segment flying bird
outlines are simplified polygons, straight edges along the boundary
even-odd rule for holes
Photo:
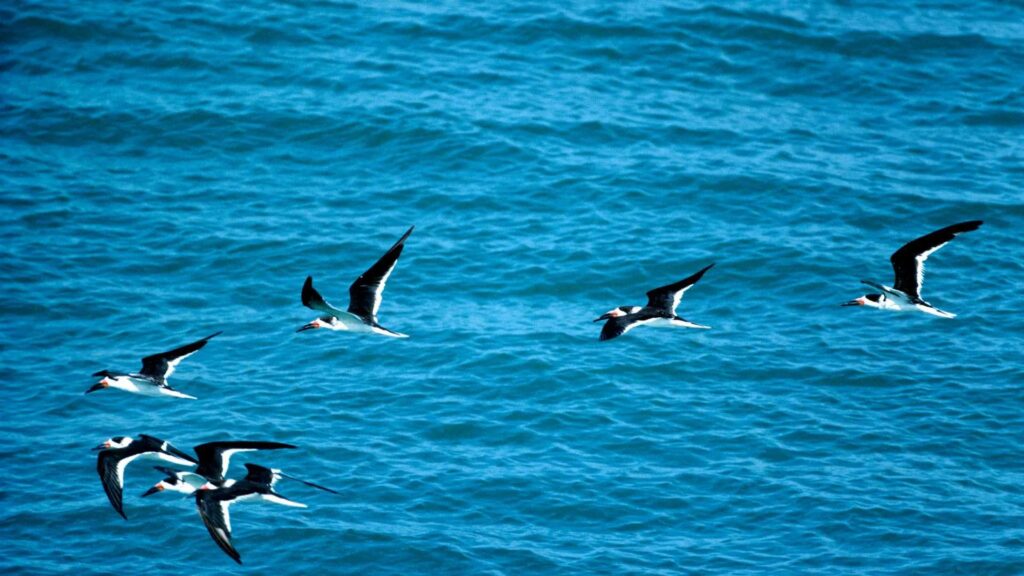
[[[891,255],[890,259],[895,275],[894,287],[890,287],[862,279],[862,283],[877,289],[879,293],[867,294],[843,304],[843,306],[864,306],[893,311],[917,311],[944,318],[955,318],[955,314],[938,309],[921,298],[924,270],[924,265],[929,256],[960,234],[978,229],[984,222],[980,220],[973,220],[952,225],[925,235],[906,244]]]
[[[676,309],[686,291],[700,280],[701,278],[714,264],[712,263],[691,276],[672,284],[653,289],[647,292],[648,301],[645,306],[620,306],[609,311],[597,318],[593,322],[606,321],[599,336],[601,341],[609,340],[622,335],[635,327],[642,325],[666,327],[681,327],[707,329],[711,327],[696,324],[676,315]]]
[[[102,380],[87,390],[86,394],[107,388],[114,388],[137,394],[152,396],[166,396],[178,398],[192,399],[196,398],[173,389],[167,384],[167,380],[173,373],[180,362],[204,347],[208,341],[223,332],[217,332],[202,339],[166,352],[151,355],[142,359],[142,367],[138,373],[124,373],[105,370],[94,373],[94,377],[103,376]]]
[[[301,299],[304,306],[321,313],[319,317],[298,329],[297,332],[320,328],[338,331],[367,332],[398,338],[403,338],[408,336],[391,330],[380,325],[376,317],[382,300],[382,293],[402,251],[406,240],[413,231],[413,226],[374,264],[355,280],[349,288],[349,304],[346,312],[329,304],[313,286],[312,276],[308,276],[302,288]]]
[[[194,458],[171,445],[167,442],[155,437],[142,434],[136,439],[120,436],[111,438],[92,449],[99,452],[97,460],[97,470],[105,492],[112,506],[123,518],[128,519],[123,510],[123,493],[125,469],[129,463],[140,458],[154,458],[181,466],[192,466],[197,463]]]
[[[248,473],[242,480],[218,487],[212,484],[205,484],[195,491],[195,498],[198,511],[210,535],[218,546],[237,563],[241,564],[241,557],[233,545],[230,515],[231,504],[247,500],[259,500],[292,507],[307,508],[305,504],[293,501],[276,492],[273,488],[278,479],[282,477],[293,478],[283,474],[279,471],[254,464],[245,463]],[[328,488],[299,480],[308,485],[337,494],[338,493]]]

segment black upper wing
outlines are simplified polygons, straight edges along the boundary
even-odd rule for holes
[[[199,459],[199,466],[196,470],[197,473],[211,480],[222,480],[228,468],[230,459],[234,453],[244,451],[297,448],[293,445],[276,442],[252,441],[220,441],[207,443],[194,447],[195,452]]]
[[[627,332],[636,326],[652,320],[661,316],[654,314],[643,312],[635,314],[629,314],[608,319],[604,325],[601,332],[600,339],[602,341],[613,339]]]
[[[922,236],[908,243],[893,253],[890,259],[895,273],[894,288],[906,294],[914,299],[920,299],[920,291],[923,280],[924,264],[929,255],[940,248],[960,234],[978,229],[982,224],[982,220],[974,220],[955,224]]]
[[[414,225],[374,264],[352,283],[349,289],[350,300],[348,312],[375,321],[377,312],[381,303],[382,295],[387,280],[393,270],[404,247],[404,243],[414,229]]]
[[[164,381],[171,375],[178,364],[185,358],[204,347],[209,340],[223,332],[219,331],[204,338],[169,351],[148,356],[142,359],[142,368],[139,373]]]
[[[229,510],[230,503],[234,497],[233,490],[229,489],[203,490],[196,491],[195,496],[198,511],[210,535],[219,547],[238,564],[242,564],[239,554],[232,544]]]
[[[197,463],[196,459],[192,456],[171,445],[170,443],[159,438],[144,434],[139,434],[140,444],[140,448],[144,446],[147,452],[162,452],[182,459],[195,464]]]
[[[301,298],[303,305],[313,310],[323,313],[328,316],[338,317],[341,312],[326,301],[318,291],[313,287],[313,280],[311,276],[308,276],[303,286],[301,294]]]
[[[668,311],[674,313],[685,291],[699,280],[715,264],[712,263],[691,276],[672,284],[653,289],[647,292],[648,301],[647,307]]]
[[[104,450],[99,453],[97,460],[97,470],[105,492],[113,508],[125,519],[128,519],[123,510],[123,474],[124,466],[120,466],[122,454],[115,450]]]
[[[270,469],[256,464],[246,463],[245,466],[248,472],[244,479],[246,481],[269,488],[274,482],[274,472]]]

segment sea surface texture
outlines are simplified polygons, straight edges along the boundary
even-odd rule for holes
[[[1024,574],[1024,7],[1018,2],[534,2],[14,2],[0,6],[0,387],[0,572],[5,574],[742,575]],[[336,496],[284,479],[276,487],[308,510],[245,502],[232,508],[233,539],[245,565],[237,566],[214,545],[189,499],[173,493],[141,497],[162,475],[141,461],[127,467],[124,521],[106,501],[91,448],[111,436],[141,433],[167,439],[182,449],[222,439],[276,440],[299,449],[235,455],[230,476],[254,461],[336,489]],[[410,339],[296,330],[316,316],[298,298],[307,274],[330,302],[345,308],[348,286],[412,225],[416,227],[385,291],[379,321]],[[986,223],[931,256],[923,296],[956,319],[839,306],[869,290],[860,279],[892,284],[889,255],[905,242],[941,227],[973,218]],[[600,343],[594,318],[619,305],[644,305],[646,291],[682,278],[717,263],[683,299],[679,314],[712,330],[639,328],[614,341]],[[109,389],[85,396],[97,370],[137,370],[140,358],[224,330],[169,380],[197,401],[143,397]]]

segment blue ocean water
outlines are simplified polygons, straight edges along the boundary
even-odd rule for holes
[[[1024,264],[1019,233],[1024,227],[1024,7],[1015,2],[638,2],[615,5],[581,2],[15,2],[0,7],[0,356],[5,400],[0,423],[0,566],[6,574],[102,573],[393,574],[1024,574]],[[233,463],[260,462],[335,488],[338,497],[282,480],[280,492],[310,505],[307,511],[243,503],[232,510],[234,541],[246,564],[239,568],[213,544],[188,498],[139,496],[161,476],[141,463],[128,467],[124,522],[106,502],[89,448],[110,436],[142,433],[163,437],[183,448],[222,438],[271,439],[300,445],[299,450],[239,455]],[[328,299],[343,305],[348,284],[414,223],[416,228],[386,290],[380,322],[412,338],[397,340],[294,330],[314,317],[298,300],[308,273]],[[987,223],[931,257],[924,297],[959,316],[955,321],[837,306],[865,292],[859,279],[892,280],[887,256],[902,243],[939,227],[978,217]],[[712,262],[718,263],[684,299],[679,313],[711,331],[639,329],[604,344],[592,319],[614,306],[644,303],[644,291],[681,278]],[[139,358],[218,331],[225,333],[181,365],[170,383],[199,401],[153,399],[109,391],[83,396],[98,369],[135,370]]]

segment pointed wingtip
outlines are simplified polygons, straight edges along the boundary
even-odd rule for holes
[[[312,309],[312,304],[317,300],[322,300],[322,298],[313,286],[313,278],[310,274],[306,279],[300,293],[300,299],[303,305]]]
[[[203,340],[207,340],[207,341],[213,338],[222,334],[223,334],[223,331],[218,331],[204,338]]]
[[[983,220],[972,220],[958,223],[948,226],[940,231],[940,232],[944,231],[953,235],[954,236],[964,233],[976,230],[983,224]]]
[[[401,238],[397,241],[395,246],[402,245],[412,233],[414,231],[415,225],[413,225],[405,232]]]

